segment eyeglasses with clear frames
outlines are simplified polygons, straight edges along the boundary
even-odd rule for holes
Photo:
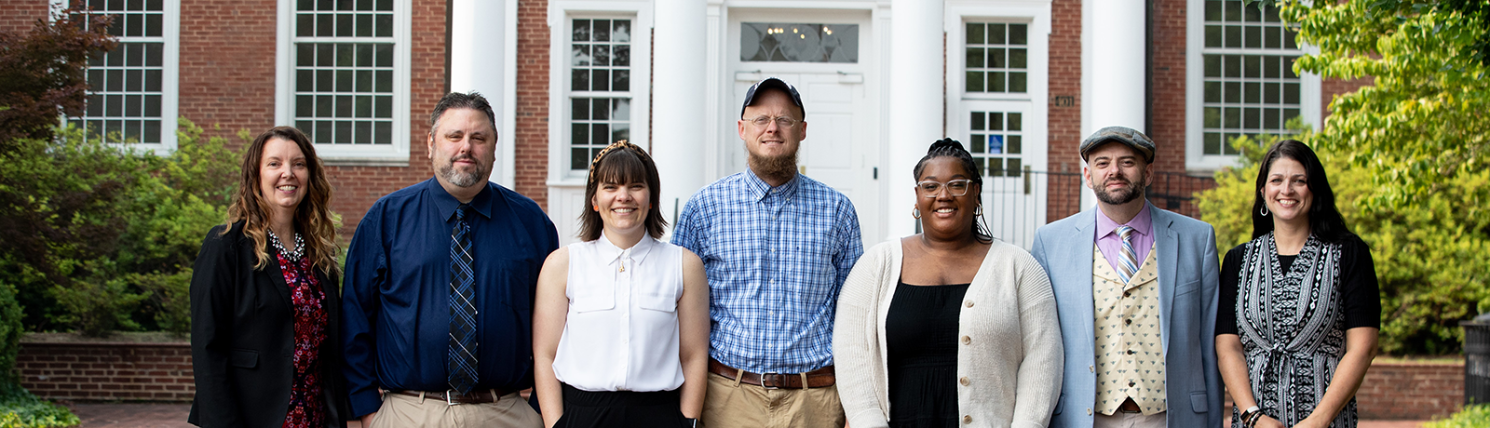
[[[801,121],[788,117],[776,117],[760,116],[753,119],[750,119],[749,122],[760,128],[767,127],[773,120],[779,128],[790,128],[803,121]]]
[[[962,196],[966,195],[971,185],[972,180],[966,179],[956,179],[945,182],[940,182],[928,180],[918,182],[917,187],[918,193],[923,197],[933,198],[939,195],[941,191],[945,188],[951,196]]]

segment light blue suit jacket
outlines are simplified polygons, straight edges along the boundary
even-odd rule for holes
[[[1217,366],[1214,337],[1218,302],[1219,268],[1214,231],[1209,224],[1158,208],[1150,204],[1161,298],[1161,334],[1166,365],[1167,428],[1220,428],[1222,423],[1222,383]],[[1093,263],[1097,207],[1038,228],[1031,253],[1049,274],[1056,300],[1066,357],[1062,390],[1050,424],[1052,428],[1092,428],[1096,393],[1093,285]]]

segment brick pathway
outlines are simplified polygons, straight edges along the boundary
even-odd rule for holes
[[[190,408],[190,404],[73,404],[69,406],[82,421],[81,428],[189,428],[193,426],[185,422]],[[1419,428],[1421,421],[1362,421],[1358,428]]]

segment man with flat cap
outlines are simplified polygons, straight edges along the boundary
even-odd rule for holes
[[[845,417],[835,386],[832,350],[834,316],[841,285],[863,251],[856,212],[849,199],[832,188],[798,173],[796,157],[800,143],[806,138],[805,110],[796,88],[772,76],[748,88],[737,128],[749,154],[748,169],[716,181],[696,193],[680,212],[672,243],[688,248],[703,259],[711,288],[710,374],[701,423],[710,428],[749,427],[844,427]]]
[[[1206,223],[1155,207],[1145,200],[1145,189],[1152,181],[1155,143],[1138,130],[1112,125],[1096,132],[1082,142],[1078,151],[1086,163],[1082,174],[1099,201],[1096,207],[1038,228],[1031,253],[1050,275],[1066,354],[1062,392],[1050,424],[1052,428],[1132,427],[1137,428],[1217,428],[1221,426],[1222,385],[1216,361],[1214,334],[1218,302],[1219,268],[1213,228]]]

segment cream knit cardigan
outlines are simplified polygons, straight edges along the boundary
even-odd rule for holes
[[[1063,350],[1053,293],[1047,274],[1027,251],[996,239],[964,296],[959,318],[957,377],[958,420],[963,426],[1041,428],[1046,427],[1061,391]],[[900,275],[903,258],[900,239],[876,245],[860,258],[843,286],[838,303],[833,343],[837,377],[837,388],[851,428],[886,428],[889,414],[887,366],[888,356],[884,324]]]

